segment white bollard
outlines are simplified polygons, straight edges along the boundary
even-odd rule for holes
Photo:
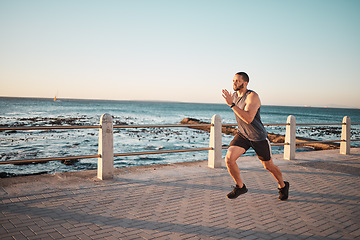
[[[101,126],[99,133],[98,153],[101,156],[98,158],[97,177],[102,180],[109,179],[113,179],[114,164],[113,157],[114,159],[113,146],[113,120],[111,115],[106,113],[101,116],[100,124]]]
[[[351,140],[350,141],[351,133],[351,121],[350,117],[346,116],[344,116],[343,121],[341,136],[340,150],[340,154],[344,154],[345,155],[350,154]]]
[[[212,148],[209,152],[208,157],[208,167],[213,168],[221,167],[222,165],[222,130],[221,132],[222,127],[221,118],[220,116],[215,114],[212,118],[211,121],[212,127],[211,125],[210,132],[210,140],[209,147]]]
[[[287,119],[287,122],[285,138],[285,143],[287,143],[287,145],[284,145],[284,159],[289,160],[293,160],[295,159],[296,141],[296,120],[294,116],[290,115],[289,115]]]

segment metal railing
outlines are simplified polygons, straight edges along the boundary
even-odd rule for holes
[[[221,124],[221,119],[219,115],[214,115],[210,124],[183,124],[161,125],[112,125],[112,117],[107,114],[102,114],[100,125],[90,126],[45,126],[23,127],[0,127],[0,131],[21,130],[54,130],[77,129],[99,129],[99,145],[98,154],[73,156],[56,157],[31,159],[0,161],[0,164],[24,164],[28,163],[67,160],[98,158],[98,178],[103,179],[112,178],[113,158],[116,157],[141,155],[175,153],[199,151],[209,151],[208,163],[209,167],[217,167],[221,166],[221,150],[229,148],[226,146],[222,146],[221,136],[222,136],[221,127],[236,127],[238,124]],[[137,152],[123,153],[113,153],[113,128],[120,128],[124,129],[133,128],[175,128],[178,127],[210,127],[210,142],[209,147],[203,148],[198,148],[171,150]],[[312,143],[329,143],[340,142],[340,153],[345,154],[350,154],[350,141],[360,141],[360,139],[350,139],[350,133],[351,125],[360,125],[360,123],[350,123],[350,118],[344,117],[343,123],[295,123],[295,118],[289,115],[287,123],[263,124],[266,126],[286,126],[285,143],[272,143],[271,146],[284,146],[284,159],[295,159],[295,146]],[[296,133],[295,126],[304,126],[306,125],[310,126],[323,125],[327,126],[336,125],[342,125],[341,139],[321,141],[309,141],[297,142],[295,137]],[[111,145],[111,150],[105,150]],[[101,143],[106,142],[106,144]]]
[[[336,125],[341,126],[346,124],[344,123],[296,123],[296,126],[329,126]],[[301,145],[315,143],[334,143],[343,141],[345,140],[338,139],[336,140],[322,140],[308,141],[296,142],[296,145]],[[277,123],[271,124],[273,123],[265,124],[265,123],[262,125],[267,126],[287,126],[290,124],[288,123],[283,123],[285,124]],[[271,143],[271,146],[278,146],[289,145],[289,143]],[[227,127],[235,127],[239,125],[235,124],[222,124],[222,126]],[[350,139],[350,141],[360,141],[360,139]],[[360,123],[351,123],[351,125],[360,125]],[[225,147],[224,147],[225,149],[227,148]]]
[[[98,155],[86,155],[72,156],[60,157],[42,158],[32,159],[16,160],[4,161],[0,161],[0,164],[21,164],[34,163],[41,162],[58,161],[71,160],[84,159],[97,158],[101,157],[100,154],[96,154]]]
[[[116,153],[115,152],[114,157],[127,156],[132,156],[157,154],[174,153],[186,152],[201,151],[207,151],[213,149],[209,147],[207,148],[197,148],[185,149],[171,150],[151,151],[142,152],[122,153]],[[187,127],[205,127],[203,126],[211,127],[212,124],[171,124],[173,125],[167,124],[169,125],[114,125],[113,128],[119,128],[123,129],[134,128],[168,128]]]
[[[71,160],[82,159],[97,158],[101,156],[98,154],[96,155],[86,155],[76,156],[56,157],[46,158],[28,159],[16,160],[4,161],[0,161],[0,164],[23,164],[41,162],[56,161]],[[88,126],[44,126],[22,127],[0,127],[0,131],[11,131],[16,130],[14,131],[39,130],[56,130],[77,129],[100,129],[101,127],[100,125],[94,126],[86,125]]]
[[[98,154],[96,155],[82,155],[76,156],[56,157],[44,158],[30,159],[16,160],[4,161],[0,161],[0,165],[3,164],[21,164],[41,162],[71,160],[81,159],[98,158],[102,155]],[[79,129],[100,129],[102,125],[87,125],[85,126],[45,126],[23,127],[0,127],[0,131],[15,131],[38,130],[56,130]],[[211,148],[192,148],[190,149],[171,150],[155,151],[138,152],[124,153],[115,153],[114,157],[128,156],[143,155],[157,154],[174,153],[211,150]],[[211,126],[211,124],[170,124],[168,125],[114,125],[113,128],[120,128],[124,129],[133,128],[162,128],[185,127],[198,127]]]

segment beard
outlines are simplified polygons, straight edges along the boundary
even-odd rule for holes
[[[244,87],[244,83],[243,83],[238,87],[237,87],[234,85],[233,87],[234,91],[239,91],[243,89]]]

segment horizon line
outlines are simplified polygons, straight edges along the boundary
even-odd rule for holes
[[[191,101],[187,102],[183,101],[159,100],[149,100],[141,99],[137,100],[123,99],[108,99],[92,98],[94,99],[88,98],[73,98],[69,97],[59,98],[57,96],[57,101],[62,100],[60,99],[69,100],[85,100],[106,101],[113,101],[134,102],[157,102],[178,103],[183,103],[204,104],[222,104],[226,105],[225,103],[211,102],[195,102]],[[267,104],[262,104],[262,106],[271,106],[292,107],[297,107],[318,108],[335,108],[356,109],[360,109],[360,107],[350,106],[335,105],[331,104],[327,105],[307,105],[301,104],[289,105]],[[9,96],[0,96],[0,98],[12,98],[33,99],[48,99],[50,100],[54,98],[50,97],[31,97]]]

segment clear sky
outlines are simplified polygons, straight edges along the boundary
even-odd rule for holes
[[[258,92],[264,105],[295,105],[360,107],[360,0],[253,0],[97,0],[63,0],[59,1],[39,0],[0,0],[0,96],[41,97],[77,98],[127,100],[148,100],[223,103],[221,88],[232,89],[232,78],[237,71],[246,71],[250,77],[249,88]]]

